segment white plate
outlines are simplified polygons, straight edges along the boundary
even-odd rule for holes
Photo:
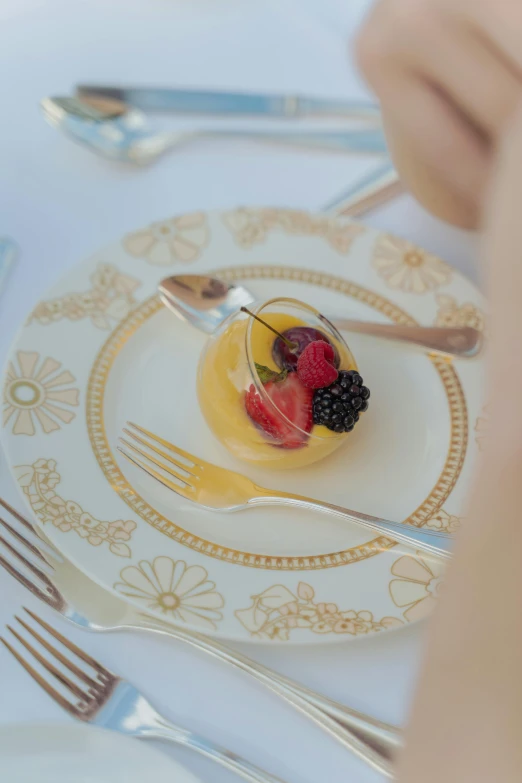
[[[210,435],[196,403],[195,370],[205,337],[163,309],[154,292],[164,274],[215,270],[230,280],[244,281],[260,300],[279,295],[295,296],[327,312],[387,322],[483,326],[482,298],[472,284],[435,257],[405,242],[343,219],[286,210],[256,209],[182,216],[133,233],[76,266],[35,309],[14,345],[4,388],[4,445],[23,495],[54,543],[95,581],[164,618],[226,637],[259,641],[285,638],[297,643],[332,641],[398,627],[423,617],[434,603],[441,569],[416,556],[403,556],[397,547],[382,551],[382,543],[356,526],[325,515],[281,508],[257,509],[226,516],[202,511],[169,492],[118,456],[114,445],[125,420],[131,419],[205,459],[246,472],[261,484],[321,498],[365,512],[420,525],[453,530],[458,526],[477,448],[474,429],[481,414],[483,361],[452,362],[370,338],[346,335],[372,393],[370,411],[356,428],[346,447],[322,462],[299,471],[277,473],[239,464]]]
[[[0,726],[0,779],[5,783],[140,783],[145,780],[175,783],[197,783],[197,779],[179,764],[147,744],[113,732],[81,724],[49,725],[21,725]]]

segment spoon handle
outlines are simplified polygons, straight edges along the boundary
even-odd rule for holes
[[[425,349],[461,358],[471,358],[477,356],[482,347],[483,341],[482,335],[478,330],[471,327],[425,327],[379,324],[336,317],[329,318],[338,329],[411,344]]]
[[[261,130],[239,130],[217,129],[155,133],[137,141],[133,148],[133,157],[145,158],[157,155],[169,149],[200,140],[211,139],[248,140],[279,144],[301,148],[353,154],[372,154],[384,156],[387,150],[383,131],[378,127],[360,129],[350,129],[343,131],[319,130],[315,131]]]

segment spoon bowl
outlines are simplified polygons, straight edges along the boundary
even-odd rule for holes
[[[95,102],[66,97],[48,97],[41,101],[41,106],[45,119],[55,128],[104,157],[125,162],[144,163],[149,162],[158,156],[174,143],[173,134],[157,133],[150,125],[145,115],[139,110],[114,102],[112,107]],[[189,134],[174,134],[180,138]]]
[[[198,329],[208,334],[213,334],[223,321],[230,315],[249,305],[255,301],[254,296],[243,286],[234,285],[210,276],[198,275],[175,275],[162,280],[158,288],[160,297],[164,305],[177,315],[180,319],[190,323]]]

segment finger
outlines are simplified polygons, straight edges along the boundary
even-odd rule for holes
[[[381,100],[391,147],[401,176],[423,204],[444,217],[444,195],[460,206],[458,214],[466,217],[463,224],[472,225],[480,203],[481,191],[486,180],[490,151],[483,136],[432,83],[412,71],[405,62],[404,47],[396,49],[394,42],[397,38],[415,38],[418,27],[425,29],[425,20],[418,10],[426,12],[426,4],[419,0],[413,3],[402,0],[389,0],[375,6],[360,34],[357,43],[357,55],[362,71]],[[445,209],[453,219],[449,203]],[[435,191],[435,202],[428,190]]]
[[[402,47],[401,54],[405,68],[411,68],[412,72],[436,86],[445,97],[461,111],[476,128],[488,138],[496,139],[502,132],[515,110],[522,91],[522,80],[497,52],[487,45],[484,40],[462,24],[451,26],[443,16],[423,22],[416,36],[408,35],[407,40],[396,40],[395,46]]]
[[[387,127],[391,134],[391,144],[393,153],[393,138],[401,139],[403,147],[407,147],[412,158],[423,161],[426,168],[436,172],[438,179],[454,196],[478,209],[487,179],[491,152],[489,146],[475,130],[445,99],[433,86],[414,77],[409,73],[397,73],[381,92],[383,111],[387,119]]]
[[[478,89],[483,84],[499,84],[498,69],[502,71],[508,92],[510,83],[522,83],[522,2],[518,0],[439,0],[435,3],[431,0],[380,0],[373,7],[358,36],[357,47],[359,61],[363,63],[363,71],[374,68],[384,78],[395,61],[403,63],[413,49],[436,59],[436,68],[452,71],[453,63],[460,62],[460,67],[464,69],[469,89]],[[501,116],[503,113],[502,106],[510,103],[509,99],[491,94],[491,100],[499,100]],[[470,46],[466,64],[460,54],[465,55]],[[474,68],[480,69],[476,74],[473,80]],[[459,75],[449,73],[452,80]],[[457,39],[463,41],[459,46]]]
[[[508,423],[508,430],[520,421],[514,433],[518,445],[522,444],[522,274],[522,222],[520,208],[522,201],[522,113],[519,109],[500,147],[498,158],[494,171],[485,214],[485,224],[483,250],[489,273],[489,286],[491,305],[490,351],[491,371],[490,375],[497,388],[502,384],[503,398],[501,418]]]
[[[511,69],[518,79],[522,79],[522,49],[521,45],[522,33],[522,3],[518,0],[464,0],[458,3],[453,0],[444,0],[444,10],[453,18],[457,19],[467,26],[494,52],[496,57],[503,60],[506,67]]]
[[[401,180],[410,192],[426,210],[442,220],[466,229],[476,229],[480,220],[480,204],[456,192],[446,180],[442,178],[437,168],[428,165],[424,159],[412,151],[412,145],[409,136],[403,137],[395,130],[392,120],[383,111],[383,116],[389,150],[396,168],[400,172]]]

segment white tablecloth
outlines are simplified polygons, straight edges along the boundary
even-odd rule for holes
[[[42,122],[37,103],[45,94],[66,94],[77,81],[205,86],[302,92],[359,97],[366,94],[350,60],[349,44],[369,0],[75,0],[1,0],[0,17],[0,235],[10,235],[21,245],[21,260],[0,303],[0,360],[3,364],[9,346],[25,314],[49,284],[74,263],[112,239],[151,220],[186,211],[248,204],[319,208],[347,186],[369,163],[357,159],[218,142],[187,148],[142,171],[102,161],[68,141]],[[172,641],[134,636],[90,636],[71,630],[67,633],[111,668],[138,684],[168,716],[248,757],[290,783],[346,780],[356,783],[374,782],[379,778],[288,707],[244,677]],[[327,647],[249,647],[249,654],[316,689],[385,720],[401,723],[406,713],[420,656],[424,628],[418,626],[395,633]],[[370,223],[389,228],[435,251],[466,273],[474,276],[474,246],[471,238],[430,218],[405,196],[368,217]],[[0,723],[69,720],[6,653],[0,650]],[[38,606],[21,587],[0,570],[0,630],[22,604]],[[183,750],[169,751],[207,781],[222,783],[236,778]],[[0,495],[21,506],[3,460],[0,464]]]

